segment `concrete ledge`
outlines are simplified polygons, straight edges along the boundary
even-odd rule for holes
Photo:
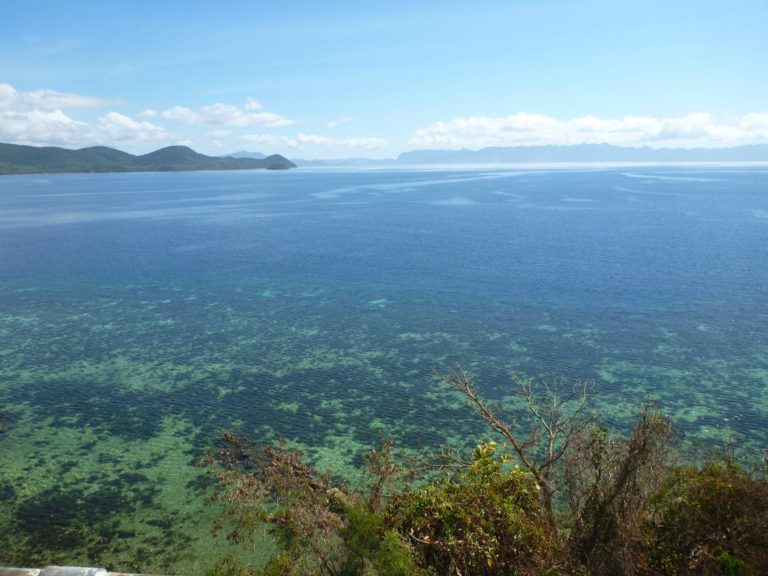
[[[42,568],[22,568],[0,567],[0,576],[152,576],[146,575],[109,572],[103,568],[81,567],[49,566]]]

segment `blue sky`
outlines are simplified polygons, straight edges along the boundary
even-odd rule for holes
[[[127,2],[6,0],[0,22],[0,141],[37,145],[86,146],[100,143],[133,152],[146,152],[170,144],[185,144],[212,155],[245,149],[303,158],[390,157],[413,148],[478,148],[495,145],[569,144],[587,142],[655,146],[726,146],[768,142],[768,10],[767,0],[628,2],[622,0],[392,1],[257,2],[133,1]]]

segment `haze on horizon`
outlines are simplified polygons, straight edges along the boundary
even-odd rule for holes
[[[304,158],[389,157],[414,148],[448,149],[551,144],[603,143],[655,147],[724,147],[768,142],[768,77],[763,70],[768,47],[768,2],[745,0],[731,6],[708,0],[627,4],[603,0],[481,1],[473,3],[446,1],[367,3],[344,2],[269,4],[227,0],[210,6],[178,1],[116,3],[46,0],[5,4],[0,29],[0,142],[79,148],[101,144],[140,154],[171,144],[184,144],[212,156],[244,149]]]

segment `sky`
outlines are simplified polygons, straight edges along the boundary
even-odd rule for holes
[[[0,142],[77,148],[102,144],[134,153],[145,153],[167,145],[185,144],[205,154],[220,155],[241,150],[283,154],[292,158],[386,158],[411,149],[477,149],[489,146],[596,143],[659,147],[724,147],[768,142],[768,0],[642,0],[375,1],[159,1],[3,0],[0,21]]]

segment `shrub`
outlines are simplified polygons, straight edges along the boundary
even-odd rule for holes
[[[532,475],[517,468],[506,469],[502,458],[495,457],[496,443],[481,443],[475,450],[472,465],[454,477],[439,479],[419,490],[395,496],[389,504],[386,513],[388,523],[409,539],[421,565],[432,568],[436,574],[494,575],[501,574],[542,574],[553,558],[553,544],[545,525],[539,489]]]
[[[382,514],[372,511],[365,505],[356,505],[346,511],[345,516],[347,524],[340,534],[348,550],[346,565],[342,571],[345,574],[376,574],[382,576],[415,576],[419,574],[425,575],[429,573],[418,568],[410,548],[399,534],[386,526]]]
[[[649,525],[652,535],[649,545],[649,554],[656,569],[663,573],[675,575],[692,574],[768,574],[768,482],[746,473],[732,460],[713,462],[701,469],[687,467],[675,469],[653,500],[655,518]]]
[[[515,377],[532,424],[526,437],[479,393],[470,375],[459,369],[438,375],[448,386],[460,393],[477,416],[506,443],[501,451],[494,442],[480,442],[469,460],[449,450],[438,463],[429,452],[419,466],[403,469],[394,461],[391,441],[372,451],[365,465],[371,480],[369,491],[354,491],[305,465],[299,453],[284,446],[256,445],[246,439],[225,435],[223,449],[209,453],[203,461],[221,485],[211,499],[223,505],[218,527],[227,527],[230,541],[252,540],[265,530],[276,544],[276,553],[260,570],[224,559],[211,576],[437,576],[554,575],[577,574],[585,576],[694,574],[740,576],[768,574],[768,478],[743,471],[729,458],[700,467],[671,467],[667,444],[672,435],[670,423],[655,410],[644,410],[630,436],[623,438],[595,425],[586,408],[586,387],[582,384],[564,392]]]
[[[643,529],[648,511],[646,504],[650,495],[657,490],[668,468],[666,442],[672,435],[670,422],[654,410],[644,410],[628,439],[612,437],[606,429],[600,427],[579,431],[565,456],[565,492],[569,508],[562,515],[562,524],[567,527],[567,538],[572,557],[589,569],[592,576],[640,573],[645,563],[643,556]]]
[[[284,446],[258,445],[247,439],[225,434],[223,447],[206,455],[199,465],[208,467],[211,474],[219,481],[221,489],[212,495],[210,501],[224,504],[216,526],[218,530],[227,528],[227,538],[233,542],[256,541],[265,530],[273,539],[279,550],[260,570],[239,565],[229,557],[219,563],[210,574],[217,576],[302,576],[319,575],[342,576],[417,576],[425,574],[416,564],[404,539],[386,526],[381,515],[371,504],[379,499],[392,468],[390,454],[392,444],[386,443],[380,452],[373,451],[372,468],[378,478],[368,499],[323,475],[303,463],[299,453]]]

